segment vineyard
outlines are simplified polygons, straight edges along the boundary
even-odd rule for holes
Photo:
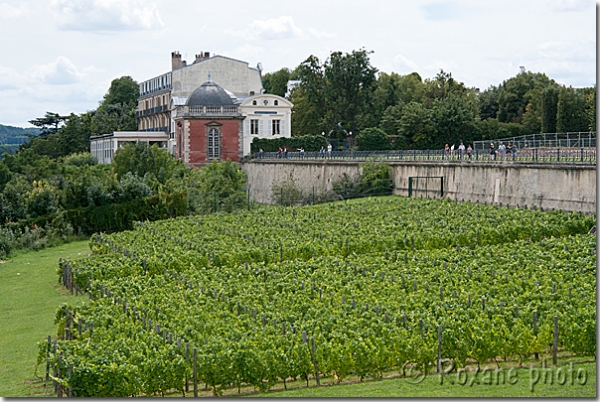
[[[90,294],[83,307],[61,306],[56,315],[58,339],[40,342],[38,362],[55,381],[57,392],[80,397],[134,396],[190,392],[189,385],[206,384],[217,396],[230,387],[252,386],[262,391],[291,379],[316,380],[326,375],[340,381],[352,374],[361,378],[379,378],[385,371],[405,372],[407,367],[430,371],[443,361],[459,368],[471,363],[481,365],[501,359],[519,361],[534,355],[551,355],[558,322],[558,352],[586,356],[596,356],[596,236],[587,234],[596,217],[558,211],[546,212],[440,200],[405,198],[390,196],[293,208],[258,206],[249,211],[196,216],[135,224],[135,230],[108,235],[93,235],[90,244],[94,256],[76,261],[61,261],[58,271],[60,281],[74,291]]]

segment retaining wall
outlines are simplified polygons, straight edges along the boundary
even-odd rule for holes
[[[502,162],[414,162],[390,161],[395,186],[394,195],[408,196],[409,178],[418,176],[443,177],[444,196],[455,200],[539,208],[596,213],[596,165],[514,163],[510,161]],[[332,189],[332,185],[345,174],[354,177],[360,173],[359,162],[352,161],[320,160],[294,161],[288,160],[254,160],[242,163],[242,168],[248,176],[250,198],[261,203],[273,203],[272,185],[291,180],[306,194],[313,192],[317,194]],[[422,191],[424,182],[413,183],[413,196],[425,196]],[[436,196],[430,185],[437,186],[436,181],[428,181],[429,196]]]

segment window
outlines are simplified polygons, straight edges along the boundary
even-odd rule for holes
[[[259,133],[259,128],[258,119],[254,119],[250,120],[250,134],[253,135],[258,135]]]
[[[257,101],[255,100],[253,100],[252,105],[255,106],[257,105]]]
[[[208,159],[219,159],[220,155],[220,139],[219,130],[215,128],[210,128],[208,135]]]
[[[280,127],[280,120],[272,120],[272,135],[279,135],[281,134]]]
[[[274,106],[278,106],[278,100],[274,100]]]

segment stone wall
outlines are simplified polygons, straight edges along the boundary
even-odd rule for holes
[[[539,208],[596,213],[596,167],[592,165],[558,164],[529,164],[506,162],[491,163],[445,162],[411,162],[391,161],[395,186],[394,194],[408,197],[409,177],[443,177],[444,196],[455,200]],[[313,192],[317,194],[331,189],[333,184],[345,174],[353,177],[360,174],[359,162],[347,161],[323,160],[292,161],[288,160],[255,160],[243,163],[242,167],[248,176],[250,198],[261,203],[272,203],[272,186],[291,180],[306,194]],[[413,196],[423,196],[424,180],[413,182]],[[428,196],[436,196],[439,180],[428,180]]]

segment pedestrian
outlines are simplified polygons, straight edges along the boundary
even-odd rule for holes
[[[495,161],[496,159],[496,151],[493,141],[490,146],[490,154],[493,160]]]
[[[288,150],[286,146],[284,146],[284,156],[287,160],[288,156]]]
[[[304,159],[304,152],[305,152],[303,148],[304,147],[300,147],[299,151],[300,155],[301,158]]]
[[[459,159],[462,160],[462,157],[464,153],[465,149],[465,147],[462,141],[461,140],[459,147],[458,146],[459,154]]]
[[[264,152],[262,148],[260,148],[259,151],[259,158],[263,158]]]
[[[472,156],[473,149],[471,145],[472,144],[469,144],[466,151],[467,151],[467,155],[469,160],[471,160]]]
[[[323,159],[325,156],[325,150],[323,146],[321,146],[320,150],[320,154]]]
[[[504,142],[500,141],[498,149],[500,156],[501,160],[504,160],[506,153],[506,146],[502,143]]]
[[[450,155],[453,160],[454,158],[455,145],[453,144],[450,148]]]
[[[444,160],[444,156],[447,160],[449,157],[449,155],[450,149],[448,144],[445,144],[444,149],[444,153],[443,158]]]
[[[516,159],[516,155],[518,148],[516,143],[513,143],[510,149],[512,156],[512,160],[514,161]]]
[[[332,150],[332,146],[330,142],[327,147],[327,149],[328,157],[331,158]]]
[[[278,158],[282,158],[282,153],[283,151],[281,147],[279,147],[278,150]]]

